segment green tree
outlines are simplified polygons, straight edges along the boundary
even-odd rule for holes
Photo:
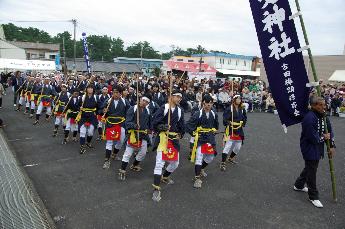
[[[154,50],[153,46],[152,48],[149,42],[145,41],[143,42],[134,43],[130,46],[128,46],[125,53],[126,57],[133,58],[140,58],[141,56],[141,49],[142,51],[142,57],[145,58],[152,58],[159,59],[160,57],[160,55],[158,51]]]

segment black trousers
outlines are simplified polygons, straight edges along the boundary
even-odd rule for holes
[[[2,107],[2,97],[0,97],[0,107]]]
[[[317,200],[319,199],[319,195],[318,191],[316,187],[316,175],[318,167],[319,161],[320,160],[305,160],[305,167],[295,182],[295,184],[296,188],[301,189],[303,188],[305,184],[307,184],[308,190],[309,199],[313,200]]]

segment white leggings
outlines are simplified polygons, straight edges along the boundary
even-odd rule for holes
[[[78,127],[76,123],[72,124],[71,123],[71,119],[69,118],[66,123],[66,127],[65,130],[71,131],[73,132],[78,130]]]
[[[41,101],[39,105],[40,106],[38,106],[36,114],[39,114],[40,115],[42,111],[43,107],[43,103]],[[51,106],[47,107],[47,114],[50,115],[51,115]]]
[[[241,148],[242,144],[242,140],[228,140],[226,143],[224,148],[223,151],[224,154],[228,154],[232,152],[233,152],[237,155],[239,152]]]
[[[203,154],[201,151],[201,146],[199,146],[198,148],[197,146],[196,154],[195,165],[202,165],[203,161],[203,160],[208,164],[212,162],[214,158],[214,155],[212,154]]]
[[[94,130],[94,126],[92,124],[88,127],[87,127],[83,124],[80,128],[80,136],[81,138],[85,138],[86,136],[86,135],[91,137],[92,135],[93,137]],[[67,126],[66,127],[67,129]]]
[[[56,116],[55,121],[55,125],[61,125],[59,124],[66,125],[65,120],[62,116]]]
[[[136,156],[136,160],[140,162],[140,161],[144,160],[145,156],[146,156],[147,148],[147,142],[146,140],[142,140],[142,145],[137,155]],[[122,160],[123,162],[127,162],[128,163],[134,151],[134,149],[130,146],[127,144]]]
[[[154,170],[154,175],[162,175],[162,170],[164,166],[166,161],[162,160],[162,151],[157,151],[156,162]],[[167,171],[171,173],[175,171],[177,168],[179,164],[179,156],[177,161],[167,161],[169,164],[166,169]]]
[[[119,150],[122,146],[125,140],[126,135],[125,134],[125,130],[122,126],[121,128],[121,134],[120,139],[119,141],[107,140],[106,143],[106,149],[108,150],[112,150],[112,148],[115,142],[115,148]]]
[[[36,106],[34,101],[31,101],[30,104],[31,104],[30,107],[33,111],[34,110]]]

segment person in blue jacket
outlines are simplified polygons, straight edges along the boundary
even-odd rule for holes
[[[296,191],[307,192],[309,196],[309,199],[315,207],[322,208],[323,206],[319,199],[319,194],[316,185],[316,176],[319,160],[324,157],[325,140],[330,140],[330,150],[328,153],[330,157],[333,157],[335,150],[334,137],[331,124],[329,120],[326,116],[326,108],[326,104],[324,98],[315,96],[310,99],[311,110],[304,116],[302,123],[302,131],[300,139],[300,147],[305,163],[305,167],[295,182],[294,189]],[[328,132],[326,135],[325,131],[325,122],[324,124],[325,116],[326,118]],[[307,187],[304,186],[307,184]]]

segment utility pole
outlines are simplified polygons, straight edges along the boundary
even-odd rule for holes
[[[77,21],[76,19],[72,19],[72,21],[74,29],[74,48],[73,61],[74,65],[73,63],[73,69],[75,73],[76,67],[76,31]]]
[[[140,52],[141,58],[141,65],[140,63],[141,67],[141,71],[143,75],[143,69],[142,71],[143,67],[143,50],[144,46],[145,45],[141,44],[141,54]]]
[[[63,63],[64,68],[63,71],[64,69],[63,73],[64,71],[64,76],[67,77],[67,66],[66,59],[65,44],[65,40],[63,35],[63,39],[62,41],[63,43],[62,52],[64,59],[63,57],[64,61],[64,65]]]

